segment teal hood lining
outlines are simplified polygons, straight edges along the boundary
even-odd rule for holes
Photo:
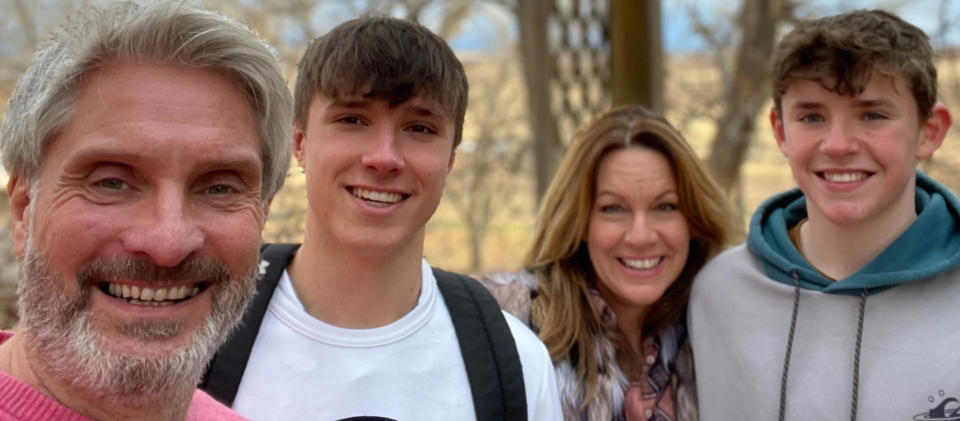
[[[859,294],[863,288],[872,293],[900,284],[930,277],[955,267],[960,261],[960,201],[955,194],[917,169],[916,196],[917,220],[877,257],[855,273],[844,279],[833,281],[821,274],[802,256],[790,240],[787,231],[807,215],[805,198],[797,188],[772,196],[760,206],[751,219],[747,241],[748,248],[762,260],[766,275],[781,283],[793,286],[795,272],[803,289],[832,293]]]

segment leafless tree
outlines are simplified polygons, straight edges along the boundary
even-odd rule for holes
[[[485,268],[484,257],[485,243],[492,223],[504,217],[515,217],[518,212],[516,201],[529,196],[517,194],[516,188],[524,177],[527,169],[529,136],[525,129],[526,108],[517,105],[516,93],[523,90],[514,54],[506,54],[496,58],[486,57],[484,61],[468,64],[467,70],[471,81],[480,86],[472,91],[464,143],[458,151],[455,168],[449,177],[445,198],[455,209],[466,230],[469,241],[469,261],[468,272],[477,273]]]

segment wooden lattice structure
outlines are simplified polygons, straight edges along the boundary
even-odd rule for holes
[[[610,7],[610,0],[552,0],[552,6],[547,21],[547,42],[552,65],[550,69],[550,111],[555,116],[560,138],[566,141],[570,140],[576,129],[596,115],[609,108],[612,102],[611,88]]]

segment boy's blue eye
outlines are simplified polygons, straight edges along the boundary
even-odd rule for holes
[[[347,116],[337,119],[338,122],[352,125],[361,123],[361,121],[358,117],[354,116]]]
[[[434,134],[436,133],[433,129],[428,126],[421,124],[414,124],[410,126],[409,130],[413,132],[419,133]]]
[[[798,119],[800,122],[809,123],[816,123],[823,122],[824,120],[822,116],[818,114],[807,114],[802,116]]]
[[[887,118],[883,115],[878,113],[872,112],[868,112],[863,115],[862,119],[870,121],[871,120],[882,120]]]

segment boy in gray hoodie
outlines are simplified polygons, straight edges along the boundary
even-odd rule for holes
[[[937,101],[936,71],[929,39],[920,29],[884,11],[858,11],[801,23],[777,45],[774,70],[774,104],[769,117],[778,146],[788,161],[798,188],[770,197],[753,215],[746,244],[723,253],[700,272],[691,294],[689,319],[703,420],[768,419],[810,420],[819,419],[957,419],[960,393],[960,333],[956,328],[960,315],[960,203],[954,194],[915,168],[919,160],[930,158],[941,145],[952,121],[947,108]]]

